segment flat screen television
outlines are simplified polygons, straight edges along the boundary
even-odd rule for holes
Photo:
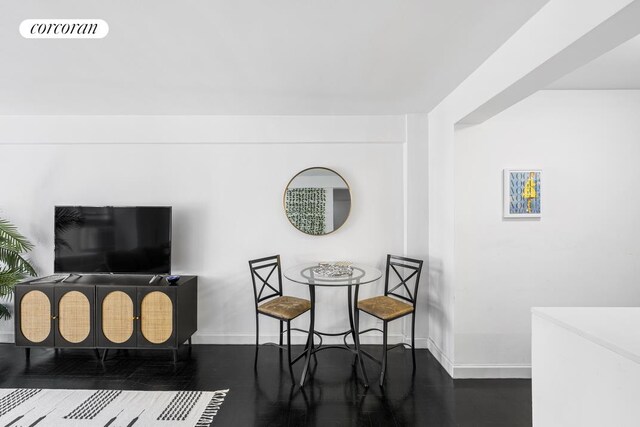
[[[171,225],[172,211],[171,207],[127,207],[55,206],[55,251],[54,272],[59,273],[108,273],[131,274],[169,274],[171,270]]]

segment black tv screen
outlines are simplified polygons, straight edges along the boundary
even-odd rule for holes
[[[55,264],[54,269],[56,273],[118,273],[141,274],[167,274],[171,272],[171,207],[99,207],[77,206],[56,206],[55,211]]]

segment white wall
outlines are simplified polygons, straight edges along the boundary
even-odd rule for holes
[[[454,132],[450,113],[446,106],[440,106],[428,115],[428,145],[429,159],[428,164],[429,226],[428,230],[429,278],[429,349],[452,377],[455,350],[454,345],[454,321],[455,317],[454,304],[454,254],[453,239],[454,231],[453,208],[454,204],[453,193]]]
[[[640,200],[637,196],[640,179],[640,91],[542,91],[482,124],[456,130],[455,138],[455,376],[530,376],[530,346],[531,338],[530,307],[535,306],[636,306],[640,304],[640,226]],[[502,218],[502,172],[503,168],[539,168],[543,170],[542,191],[543,214],[540,220],[506,220]]]
[[[404,146],[404,176],[405,186],[404,190],[405,206],[405,253],[410,257],[424,260],[418,292],[416,318],[416,347],[426,348],[428,345],[430,314],[434,308],[430,302],[429,251],[429,186],[428,163],[429,158],[428,145],[428,116],[424,114],[407,115],[406,122],[406,142]],[[404,317],[405,333],[409,335],[411,325],[408,317]]]
[[[476,365],[462,359],[465,366],[459,368],[457,342],[454,338],[459,308],[455,303],[458,274],[455,251],[457,229],[454,225],[455,200],[454,169],[458,163],[454,158],[454,125],[464,120],[473,123],[486,119],[544,86],[562,70],[567,72],[588,62],[596,52],[601,52],[612,40],[636,29],[637,2],[629,0],[616,0],[609,2],[567,0],[549,2],[467,78],[428,114],[429,211],[428,234],[430,263],[429,270],[430,279],[429,300],[430,307],[429,348],[452,376],[521,376],[529,367],[518,364],[511,366],[495,365],[493,360],[486,365]]]
[[[32,257],[40,274],[51,274],[53,267],[53,206],[59,204],[90,205],[172,205],[174,209],[173,272],[199,275],[199,327],[195,343],[252,343],[254,338],[253,298],[247,263],[248,259],[281,253],[285,269],[301,262],[332,259],[368,263],[382,267],[388,253],[402,253],[404,249],[403,148],[404,136],[404,117],[361,118],[275,118],[234,118],[227,122],[219,118],[172,118],[158,129],[149,123],[163,123],[162,118],[141,118],[137,129],[134,118],[62,117],[58,122],[55,117],[2,118],[4,127],[0,127],[0,183],[0,215],[13,221],[36,246]],[[283,210],[282,197],[286,185],[297,172],[310,166],[326,166],[340,172],[352,188],[353,202],[350,218],[338,232],[322,237],[304,235],[290,225]],[[318,293],[319,328],[328,331],[343,330],[346,321],[346,291],[324,290]],[[307,288],[287,282],[284,287],[289,294],[308,296]],[[383,285],[382,281],[362,289],[362,297],[382,292]],[[277,322],[267,320],[262,330],[265,337],[276,332]],[[11,323],[1,324],[5,341],[10,339]],[[401,324],[397,321],[392,332],[394,339],[401,339]],[[260,143],[256,127],[266,130],[265,143]],[[157,135],[164,143],[153,144],[149,135]],[[306,316],[298,322],[304,327],[308,320]],[[364,316],[364,326],[373,321]],[[61,143],[66,135],[71,143]],[[95,129],[105,129],[106,136]]]

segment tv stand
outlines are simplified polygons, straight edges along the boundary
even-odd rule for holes
[[[18,284],[15,290],[15,334],[16,346],[24,347],[28,358],[30,347],[103,349],[105,353],[110,349],[171,349],[175,363],[179,347],[186,342],[191,343],[191,337],[197,330],[197,276],[182,276],[175,286],[160,284],[149,284],[150,275],[74,275],[79,277],[71,282],[40,282],[36,279]]]

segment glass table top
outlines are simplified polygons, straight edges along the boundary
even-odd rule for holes
[[[374,282],[381,278],[382,274],[380,270],[372,266],[361,264],[351,264],[353,271],[352,275],[347,276],[329,277],[319,275],[314,272],[315,268],[319,267],[319,263],[306,263],[289,268],[284,272],[284,276],[291,281],[302,284],[312,286],[348,286],[365,284]]]

